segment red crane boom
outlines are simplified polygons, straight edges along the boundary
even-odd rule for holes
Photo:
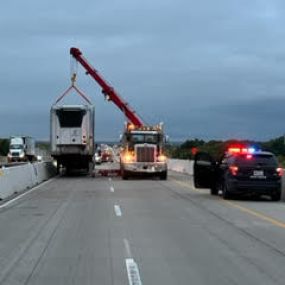
[[[138,127],[142,127],[144,124],[137,114],[135,112],[128,104],[128,103],[123,100],[111,85],[110,86],[107,82],[91,64],[89,64],[87,60],[83,57],[82,53],[78,48],[72,47],[70,50],[70,54],[78,61],[92,78],[101,86],[103,95],[108,96],[108,100],[111,100],[125,115],[131,123]]]

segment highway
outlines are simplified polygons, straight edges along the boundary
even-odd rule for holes
[[[218,197],[211,196],[207,190],[197,190],[192,187],[192,177],[171,172],[168,181],[135,179],[124,181],[119,177],[98,177],[94,178],[82,176],[57,177],[50,180],[14,200],[0,204],[0,285],[92,284],[105,285],[148,284],[153,285],[196,284],[284,284],[285,280],[285,202],[272,202],[268,200],[239,200],[225,201]]]

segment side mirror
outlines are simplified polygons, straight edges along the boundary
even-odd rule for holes
[[[170,141],[170,139],[168,135],[166,135],[165,138],[165,142],[167,145]]]
[[[121,134],[120,133],[119,140],[121,143],[122,141],[123,135]]]

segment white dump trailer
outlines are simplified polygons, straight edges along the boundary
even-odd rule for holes
[[[94,165],[93,161],[94,153],[94,105],[53,105],[50,113],[51,123],[51,155],[57,162],[58,171],[61,166],[65,168],[67,172],[74,169],[84,169],[92,172]]]

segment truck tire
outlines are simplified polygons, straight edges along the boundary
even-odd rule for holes
[[[129,176],[127,172],[127,170],[126,172],[123,168],[121,171],[121,175],[123,180],[128,180]]]
[[[167,171],[165,171],[161,173],[160,176],[160,180],[167,180],[167,173],[168,175]]]
[[[60,168],[61,170],[60,166],[60,165],[61,164],[57,163],[56,170],[56,174],[59,175],[60,173]]]

